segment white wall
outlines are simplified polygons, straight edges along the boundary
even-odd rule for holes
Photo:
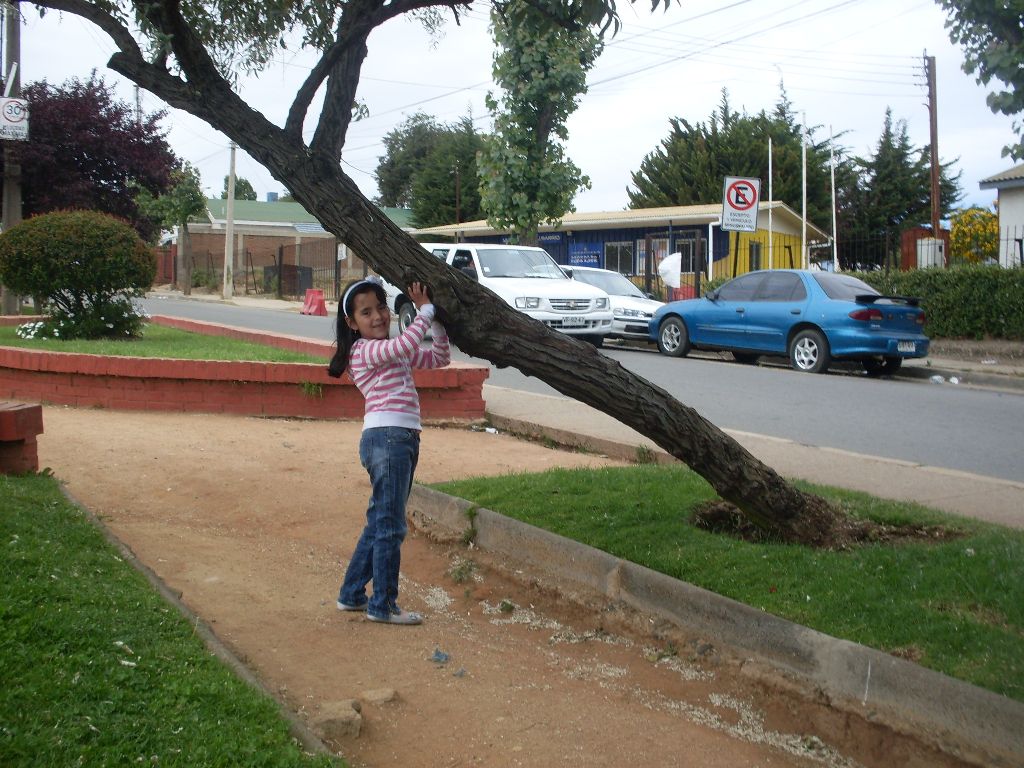
[[[1021,245],[1018,241],[1024,238],[1024,187],[1001,189],[998,194],[999,206],[1000,252],[1000,264],[1005,267],[1016,266],[1021,267]]]

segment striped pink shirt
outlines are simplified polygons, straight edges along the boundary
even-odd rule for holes
[[[433,304],[426,304],[420,308],[416,318],[401,335],[393,339],[372,340],[358,339],[350,351],[348,373],[365,399],[363,430],[378,427],[396,426],[421,430],[419,401],[411,371],[416,368],[441,368],[450,364],[450,345],[444,326],[432,320],[435,312]],[[420,344],[430,328],[434,342],[431,348],[422,348]]]

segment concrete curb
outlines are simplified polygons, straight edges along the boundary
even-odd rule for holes
[[[960,385],[974,386],[997,389],[1024,391],[1024,375],[1015,375],[1003,373],[990,373],[967,368],[958,370],[949,367],[913,366],[904,366],[895,374],[895,378],[909,379],[913,380],[930,379],[934,376],[941,376],[947,383],[953,377],[958,379]]]
[[[573,541],[417,484],[407,507],[413,524],[429,536],[448,541],[472,539],[483,550],[513,561],[556,585],[568,598],[581,600],[580,594],[663,619],[687,632],[698,633],[742,655],[749,655],[814,690],[825,694],[834,704],[873,722],[881,722],[903,732],[913,732],[923,741],[947,753],[989,766],[1018,766],[1024,764],[1024,745],[1019,732],[1024,719],[1024,704],[858,644],[834,638]]]

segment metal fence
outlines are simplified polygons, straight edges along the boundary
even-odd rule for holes
[[[837,247],[840,268],[845,271],[906,270],[918,268],[959,266],[971,264],[999,265],[1006,268],[1021,268],[1024,264],[1024,226],[1013,226],[1000,229],[997,242],[992,242],[971,252],[959,252],[950,246],[949,232],[943,231],[940,238],[932,238],[929,230],[916,229],[889,233],[867,238],[840,240]]]
[[[263,293],[284,296],[303,296],[308,288],[322,290],[326,300],[337,300],[340,294],[340,286],[357,277],[362,277],[367,271],[362,261],[352,256],[332,238],[304,240],[300,243],[280,246],[275,253],[254,254],[248,251],[245,258],[245,292],[258,294]]]

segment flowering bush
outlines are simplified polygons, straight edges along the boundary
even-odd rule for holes
[[[42,298],[48,306],[49,318],[41,323],[27,323],[19,329],[35,338],[128,338],[140,334],[144,317],[133,305],[130,298],[141,295],[151,285],[155,272],[155,255],[129,225],[108,215],[87,211],[51,213],[27,219],[0,235],[0,281],[16,292]]]
[[[123,297],[116,297],[110,302],[106,315],[89,314],[82,318],[75,318],[59,308],[53,310],[46,319],[26,323],[17,327],[15,335],[25,339],[61,339],[110,337],[117,338],[129,338],[141,335],[145,321],[149,319],[148,313],[132,304],[130,299]]]
[[[950,256],[953,260],[976,264],[998,260],[999,239],[998,217],[996,213],[977,207],[971,207],[955,213],[951,220],[950,247]]]

